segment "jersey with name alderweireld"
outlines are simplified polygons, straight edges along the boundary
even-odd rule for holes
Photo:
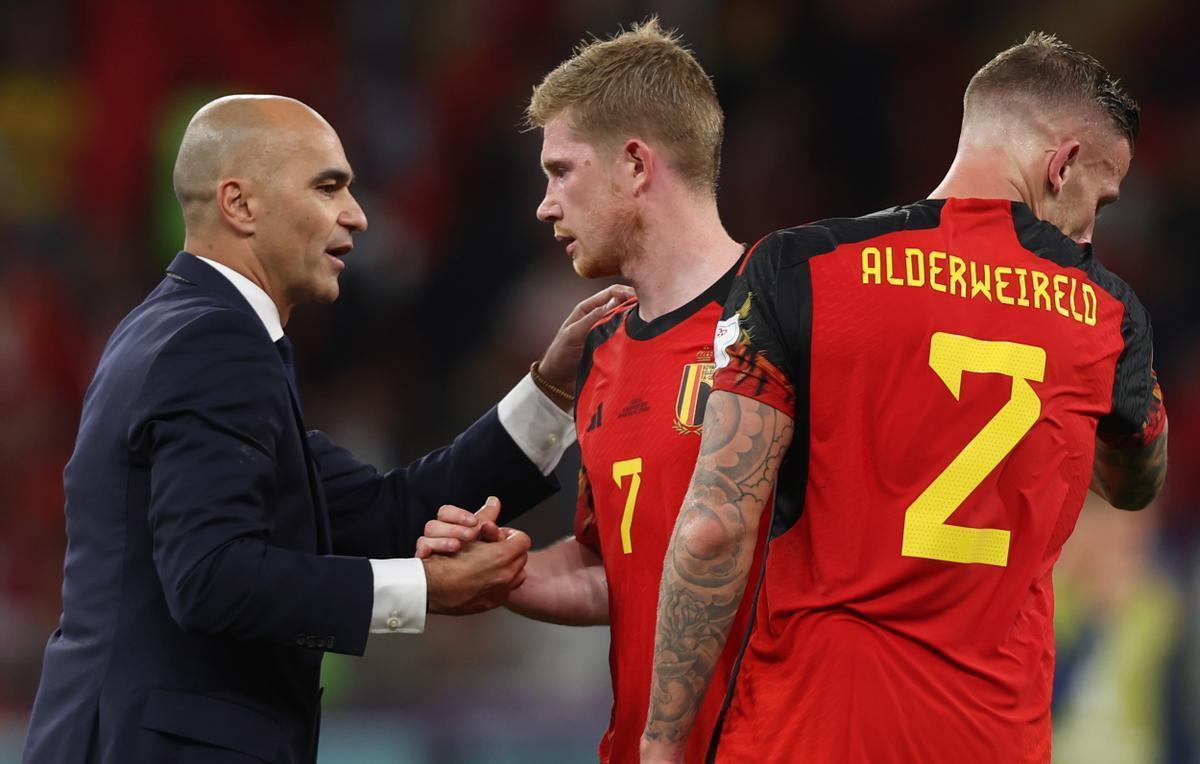
[[[856,219],[829,220],[772,234],[756,246],[735,283],[718,333],[715,389],[752,397],[796,419],[795,441],[780,471],[755,619],[719,738],[716,761],[961,762],[1048,762],[1051,686],[1054,665],[1052,567],[1075,524],[1090,483],[1098,429],[1105,437],[1153,439],[1165,421],[1151,366],[1150,318],[1130,289],[1082,248],[1016,201],[953,199],[928,200]]]

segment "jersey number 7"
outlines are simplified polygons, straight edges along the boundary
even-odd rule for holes
[[[990,420],[906,510],[901,554],[905,556],[961,563],[978,563],[1007,566],[1011,532],[1004,529],[963,527],[945,522],[1012,450],[1039,419],[1043,405],[1030,383],[1044,381],[1046,354],[1043,348],[1017,343],[982,340],[938,331],[931,338],[929,364],[956,399],[960,398],[962,376],[965,372],[1002,374],[1012,378],[1011,397]]]
[[[619,490],[622,486],[622,479],[631,476],[629,491],[625,504],[620,527],[623,554],[630,554],[632,550],[631,530],[634,512],[641,481],[642,461],[641,457],[614,462],[612,469],[612,476]]]

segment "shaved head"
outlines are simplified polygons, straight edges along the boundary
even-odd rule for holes
[[[174,168],[173,184],[185,221],[184,251],[228,266],[251,280],[272,298],[285,324],[292,307],[305,302],[331,302],[339,293],[338,276],[345,267],[343,258],[354,248],[350,236],[367,228],[366,216],[349,189],[355,178],[337,133],[317,112],[295,99],[267,95],[233,95],[210,102],[197,112],[185,129]]]
[[[238,177],[260,181],[273,175],[286,159],[298,135],[305,130],[321,129],[333,132],[328,123],[314,110],[297,100],[274,95],[231,95],[209,102],[196,113],[185,130],[173,172],[173,188],[183,212],[186,227],[190,230],[203,225],[215,216],[214,204],[218,187],[223,178]]]

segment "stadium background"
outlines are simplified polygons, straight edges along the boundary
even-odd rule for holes
[[[1143,131],[1121,202],[1100,218],[1096,252],[1135,288],[1155,318],[1158,368],[1171,417],[1171,468],[1166,490],[1150,511],[1131,515],[1088,505],[1057,569],[1059,654],[1056,706],[1057,762],[1200,762],[1200,383],[1200,317],[1194,224],[1200,201],[1200,69],[1193,36],[1200,25],[1195,5],[1181,0],[960,3],[947,0],[718,2],[714,0],[549,3],[518,0],[423,2],[46,0],[0,3],[0,644],[0,762],[16,761],[40,668],[42,647],[58,616],[63,545],[61,470],[70,452],[84,390],[109,330],[156,281],[181,242],[181,225],[168,179],[185,119],[206,99],[232,91],[276,92],[301,98],[326,115],[342,136],[371,225],[352,255],[337,304],[298,313],[287,329],[296,342],[308,421],[381,465],[404,462],[445,441],[503,394],[540,352],[571,305],[598,286],[580,281],[533,211],[542,193],[538,135],[517,129],[529,88],[588,32],[604,35],[653,11],[682,32],[712,75],[728,117],[719,199],[733,236],[750,241],[772,229],[832,215],[853,215],[922,197],[938,183],[954,152],[964,83],[992,54],[1038,27],[1099,56],[1143,105]],[[468,619],[431,618],[425,636],[372,640],[366,659],[327,658],[322,762],[588,762],[607,719],[606,632],[538,625],[502,612]],[[542,545],[570,531],[571,488],[521,522]],[[575,456],[560,467],[564,485],[574,484]]]

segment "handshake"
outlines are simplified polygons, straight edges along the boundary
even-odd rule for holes
[[[496,497],[489,497],[477,514],[451,505],[440,507],[436,518],[425,525],[425,534],[418,540],[415,556],[423,561],[427,584],[427,610],[431,613],[462,615],[482,612],[505,604],[511,592],[525,581],[525,566],[531,545],[531,538],[521,531],[496,525],[501,505]]]

